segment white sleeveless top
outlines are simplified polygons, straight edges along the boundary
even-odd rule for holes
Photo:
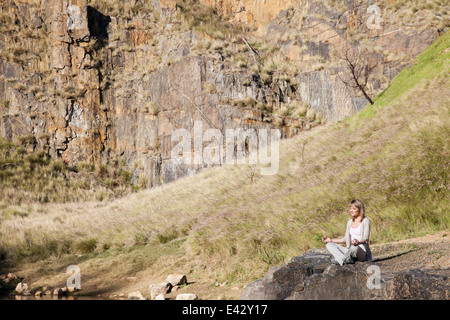
[[[356,239],[356,240],[360,241],[361,239],[361,224],[363,223],[360,223],[358,227],[351,227],[350,225],[350,235],[351,241]],[[363,244],[360,244],[359,246],[364,249]]]

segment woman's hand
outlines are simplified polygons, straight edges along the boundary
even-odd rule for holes
[[[323,236],[322,239],[323,242],[326,243],[332,242],[332,240],[326,236]]]
[[[355,239],[353,240],[352,240],[351,244],[356,246],[360,244],[360,241],[356,239]]]

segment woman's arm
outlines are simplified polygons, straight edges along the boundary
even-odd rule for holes
[[[323,242],[326,243],[332,242],[333,243],[345,243],[345,239],[343,238],[339,238],[331,239],[326,236],[323,236],[322,239]]]

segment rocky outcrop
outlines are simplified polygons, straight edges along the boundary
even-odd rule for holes
[[[342,82],[338,77],[339,70],[327,69],[329,70],[307,72],[299,74],[297,77],[299,84],[299,93],[302,99],[312,107],[323,115],[327,119],[337,121],[342,119],[351,114],[353,114],[362,109],[367,103],[366,99],[362,97],[353,96],[350,91]]]
[[[59,157],[71,166],[84,162],[105,164],[122,157],[132,172],[132,183],[150,187],[201,171],[208,164],[180,165],[170,157],[174,144],[171,139],[173,129],[187,129],[192,135],[195,121],[203,121],[202,132],[216,128],[224,134],[225,129],[241,128],[245,129],[280,128],[284,139],[318,124],[311,121],[277,116],[269,111],[294,101],[307,104],[330,121],[339,121],[361,109],[367,101],[356,92],[349,91],[338,79],[339,68],[316,68],[317,60],[325,65],[333,61],[332,49],[334,44],[346,41],[350,16],[355,15],[363,22],[367,17],[366,6],[353,8],[353,1],[345,1],[345,13],[326,7],[321,1],[200,1],[206,5],[214,7],[218,14],[236,23],[256,21],[259,25],[258,34],[273,41],[293,64],[301,65],[301,72],[293,79],[268,81],[249,68],[229,69],[220,51],[211,56],[195,54],[193,49],[207,39],[214,40],[210,35],[190,29],[179,31],[177,23],[158,23],[158,19],[169,16],[177,10],[176,0],[152,0],[152,8],[125,1],[121,12],[106,14],[103,7],[91,7],[86,0],[30,1],[7,1],[2,4],[0,38],[0,136],[22,144],[26,149],[44,152],[54,158]],[[386,23],[381,30],[371,30],[371,40],[382,49],[398,55],[403,49],[415,56],[434,39],[434,28],[423,32],[407,31],[394,32],[394,27]],[[391,79],[404,67],[406,60],[383,65],[382,74]],[[293,26],[302,32],[291,39],[282,38]],[[382,87],[375,80],[371,85],[375,92]],[[298,21],[299,12],[311,18]]]
[[[353,264],[341,266],[330,263],[331,255],[322,253],[315,250],[311,250],[300,256],[295,257],[286,265],[270,268],[264,277],[248,285],[242,294],[241,299],[268,300],[323,300],[327,299],[364,300],[376,299],[381,300],[416,299],[416,300],[449,299],[450,282],[447,276],[435,275],[416,269],[411,269],[394,272],[385,269],[376,262],[357,262]]]
[[[194,120],[203,121],[202,131],[216,128],[224,133],[225,128],[280,128],[283,132],[282,137],[289,137],[311,126],[307,123],[287,118],[282,122],[270,114],[243,104],[239,107],[230,104],[235,100],[243,101],[247,98],[269,105],[284,103],[297,94],[287,82],[267,86],[257,77],[245,72],[231,73],[223,71],[223,66],[208,58],[193,56],[185,57],[191,45],[198,41],[193,32],[188,32],[181,38],[182,44],[175,40],[160,38],[158,48],[153,48],[155,40],[151,30],[143,25],[148,22],[138,16],[126,21],[129,27],[123,28],[124,20],[105,15],[88,5],[85,0],[75,1],[62,0],[57,2],[25,3],[8,2],[7,13],[19,21],[17,25],[1,34],[7,46],[0,47],[6,56],[0,63],[3,77],[0,81],[0,99],[2,103],[0,122],[0,135],[16,142],[25,140],[24,146],[31,150],[43,150],[52,157],[60,157],[72,167],[81,162],[106,163],[120,155],[133,172],[132,182],[151,187],[201,170],[205,165],[178,166],[171,158],[172,143],[171,138],[173,129],[187,129],[192,133]],[[153,72],[149,67],[159,50],[172,59],[180,60]],[[180,50],[172,50],[178,45]]]
[[[226,0],[222,1],[203,0],[199,1],[204,4],[215,8],[220,15],[231,16],[238,22],[248,23],[253,21],[263,26],[267,24],[271,21],[276,18],[279,12],[300,3],[298,0],[290,0],[286,1],[274,0],[246,0],[240,1]]]

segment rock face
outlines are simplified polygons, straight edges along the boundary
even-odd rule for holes
[[[293,119],[288,116],[278,117],[255,104],[275,109],[293,101],[301,101],[309,105],[331,122],[340,120],[362,108],[366,101],[343,85],[337,78],[338,68],[311,68],[318,60],[325,64],[331,61],[333,44],[345,42],[348,23],[352,12],[366,20],[366,7],[353,8],[353,1],[345,1],[346,14],[329,9],[321,1],[219,1],[201,0],[203,4],[214,7],[219,14],[239,23],[259,22],[259,34],[270,39],[281,39],[275,44],[290,60],[303,67],[293,82],[279,78],[268,82],[249,68],[230,69],[219,52],[209,56],[192,53],[195,47],[212,38],[207,34],[192,30],[176,31],[176,23],[160,24],[150,11],[155,10],[163,17],[173,14],[177,6],[177,0],[152,0],[153,9],[143,8],[131,1],[124,1],[122,10],[107,14],[99,7],[94,9],[87,0],[33,1],[2,1],[2,22],[0,30],[0,136],[13,141],[26,141],[23,147],[35,151],[42,150],[54,158],[59,157],[73,167],[81,162],[105,164],[119,157],[123,158],[132,172],[132,182],[150,187],[198,172],[209,165],[204,163],[181,165],[170,157],[176,142],[171,140],[173,129],[184,129],[193,134],[195,120],[202,122],[202,134],[209,129],[218,129],[224,136],[226,129],[240,128],[253,130],[275,128],[282,130],[282,138],[287,138],[318,124],[311,121]],[[414,56],[421,52],[435,37],[435,30],[394,32],[397,27],[386,23],[381,30],[367,30],[375,44],[396,54],[408,51]],[[304,25],[305,34],[292,40],[281,38],[293,24],[298,25],[294,10],[312,15],[325,15],[328,19],[310,18]],[[384,65],[379,72],[391,80],[404,66],[406,61]],[[376,81],[371,85],[375,91],[380,88]]]
[[[177,165],[171,158],[171,150],[176,143],[171,141],[172,129],[187,129],[192,135],[194,121],[203,121],[202,135],[207,129],[219,129],[224,135],[226,128],[256,129],[261,128],[280,128],[284,139],[310,127],[306,122],[290,119],[277,123],[275,117],[260,110],[230,105],[233,99],[241,101],[248,97],[266,104],[280,104],[294,98],[296,94],[289,83],[282,82],[269,86],[247,73],[227,73],[222,70],[223,66],[210,58],[185,55],[203,36],[191,31],[184,33],[178,40],[159,38],[160,47],[154,48],[153,30],[141,26],[149,22],[137,15],[130,20],[105,15],[87,4],[85,0],[73,1],[63,0],[56,2],[44,1],[37,3],[6,1],[4,8],[18,22],[7,30],[2,30],[1,37],[7,45],[0,45],[0,49],[7,59],[0,59],[1,76],[0,81],[0,136],[16,142],[23,137],[28,137],[25,147],[31,150],[42,150],[53,157],[60,157],[71,166],[81,162],[106,163],[118,156],[125,158],[125,162],[133,171],[133,182],[139,181],[149,187],[197,172],[207,164]],[[176,62],[155,71],[149,65],[155,61],[155,54],[169,57]],[[122,28],[125,21],[130,28]],[[174,45],[182,49],[174,51]]]
[[[295,5],[298,1],[294,0],[283,1],[275,0],[253,0],[233,1],[227,0],[223,1],[201,0],[201,3],[214,7],[220,15],[233,15],[235,20],[241,22],[250,22],[255,21],[263,25],[264,25],[276,18],[279,12]]]
[[[371,262],[358,262],[354,264],[341,266],[330,263],[331,255],[311,250],[306,253],[292,259],[287,265],[270,268],[264,278],[259,279],[247,286],[242,294],[241,299],[270,300],[313,300],[340,299],[353,300],[386,299],[390,300],[395,299],[448,299],[450,285],[448,277],[429,274],[418,269],[395,272],[384,271],[379,264]]]

